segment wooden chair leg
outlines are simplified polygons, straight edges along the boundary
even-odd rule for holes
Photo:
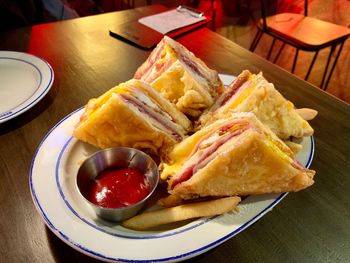
[[[326,90],[331,77],[333,73],[334,69],[336,65],[341,52],[344,44],[344,41],[342,41],[339,48],[336,56],[334,62],[333,60],[333,65],[332,65],[330,73],[329,73],[326,81],[324,86],[323,87],[322,86],[323,90]]]
[[[324,72],[320,86],[320,88],[324,89],[323,88],[324,82],[325,81],[328,70],[328,69],[333,52],[334,53],[336,46],[331,46],[331,49],[327,60],[327,64],[326,64]]]
[[[319,51],[320,50],[317,50],[310,65],[307,73],[305,77],[306,82],[308,79],[314,64],[318,55]]]
[[[295,69],[298,56],[299,52],[299,50],[297,47],[296,51],[293,63],[291,72],[294,73]]]
[[[267,60],[270,60],[271,54],[276,41],[276,37],[275,39],[274,37],[271,45],[267,56]]]
[[[276,63],[280,55],[286,44],[284,41],[280,48],[274,60],[273,59],[273,63]]]
[[[253,40],[249,49],[251,52],[255,52],[254,51],[256,48],[261,38],[263,33],[262,31],[258,29],[258,30]]]

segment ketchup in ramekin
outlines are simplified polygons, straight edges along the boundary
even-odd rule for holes
[[[115,147],[98,151],[86,158],[80,166],[77,173],[76,180],[77,191],[99,218],[112,222],[121,222],[139,213],[145,206],[148,200],[152,195],[156,189],[159,181],[159,174],[158,165],[153,161],[152,157],[141,151],[133,148],[123,147]]]
[[[145,198],[150,192],[150,185],[145,175],[141,173],[138,169],[132,168],[108,168],[99,173],[90,184],[87,190],[88,192],[88,200],[96,205],[108,208],[120,208],[129,206],[137,203]]]

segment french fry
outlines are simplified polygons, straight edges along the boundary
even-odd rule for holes
[[[177,195],[172,194],[168,196],[160,199],[158,200],[157,204],[163,207],[172,207],[180,205],[182,205],[184,201],[181,197]]]
[[[237,204],[241,201],[240,197],[227,197],[214,200],[195,203],[187,204],[169,208],[148,212],[143,213],[129,219],[123,222],[122,225],[127,228],[135,230],[144,230],[158,226],[188,219],[210,216],[219,215],[233,210],[237,210]]]
[[[299,108],[301,109],[296,109],[297,113],[305,120],[308,121],[314,119],[318,113],[316,110],[307,108]]]
[[[298,143],[290,141],[284,141],[287,146],[291,149],[294,154],[295,154],[299,153],[302,149],[302,145]]]

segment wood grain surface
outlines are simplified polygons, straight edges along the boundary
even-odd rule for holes
[[[32,159],[39,144],[54,125],[71,112],[85,104],[89,98],[98,96],[115,85],[132,77],[136,69],[147,57],[150,53],[109,36],[109,28],[114,25],[127,22],[130,17],[130,10],[106,14],[47,24],[0,33],[0,50],[11,50],[27,52],[44,58],[53,66],[55,78],[51,91],[36,106],[21,115],[0,125],[0,203],[1,207],[0,220],[0,262],[94,262],[98,261],[76,251],[57,238],[46,226],[34,206],[29,189],[28,176]],[[315,130],[315,154],[311,168],[317,171],[315,185],[298,193],[290,194],[270,212],[252,226],[211,251],[188,261],[191,262],[347,262],[350,258],[350,116],[350,107],[346,104],[222,37],[204,28],[182,36],[177,39],[219,73],[238,74],[245,68],[255,72],[262,71],[267,79],[275,84],[280,91],[298,107],[309,107],[317,110],[319,114],[311,123]],[[143,15],[151,6],[133,10],[135,17]]]

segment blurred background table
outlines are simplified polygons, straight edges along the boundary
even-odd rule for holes
[[[0,49],[26,52],[45,58],[52,66],[55,73],[55,81],[49,93],[36,106],[14,119],[0,125],[0,202],[2,210],[0,217],[0,246],[1,262],[95,262],[95,260],[76,251],[57,238],[46,226],[34,207],[29,190],[28,175],[32,159],[39,144],[50,129],[65,116],[86,103],[89,98],[98,96],[118,83],[130,79],[137,68],[147,57],[150,51],[145,51],[109,36],[108,31],[111,26],[126,22],[133,16],[142,16],[157,6],[150,6],[136,9],[28,27],[0,33]],[[194,262],[286,262],[344,262],[350,259],[350,197],[349,193],[350,189],[350,107],[346,104],[204,27],[183,36],[177,39],[210,66],[221,73],[238,74],[245,68],[255,72],[263,71],[265,77],[275,85],[279,91],[299,107],[308,107],[318,110],[319,114],[311,123],[315,130],[315,155],[311,167],[317,171],[315,185],[304,191],[289,195],[268,214],[244,231],[218,247],[189,261]]]

